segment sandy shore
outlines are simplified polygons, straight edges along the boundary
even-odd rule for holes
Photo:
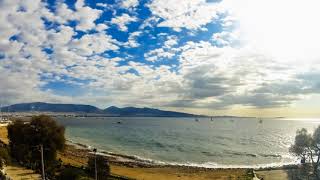
[[[118,161],[117,157],[110,156],[112,157],[108,157],[111,167],[111,172],[116,175],[126,176],[135,179],[143,179],[147,180],[150,179],[154,180],[155,178],[160,180],[177,179],[183,179],[187,180],[196,179],[202,180],[215,179],[248,179],[246,169],[210,169],[202,168],[171,166],[159,166],[145,165],[137,163],[130,161]],[[89,151],[85,149],[78,149],[71,145],[67,145],[64,152],[59,152],[58,156],[65,164],[69,164],[80,167],[85,166],[89,155]]]
[[[201,180],[218,179],[216,180],[233,179],[252,179],[248,173],[251,170],[247,169],[212,169],[191,167],[173,166],[159,166],[144,164],[140,164],[125,157],[125,156],[121,159],[123,157],[109,155],[108,158],[110,162],[111,168],[111,173],[117,175],[125,176],[134,179],[155,180],[153,179],[164,180],[189,180],[194,179]],[[90,153],[88,149],[83,148],[72,145],[67,145],[64,151],[58,153],[58,158],[60,158],[64,164],[68,164],[79,167],[86,166]],[[258,177],[262,177],[266,180],[289,179],[289,170],[285,170],[280,169],[276,170],[262,170],[256,171],[258,176]],[[0,127],[0,140],[8,144],[7,131],[6,127]]]

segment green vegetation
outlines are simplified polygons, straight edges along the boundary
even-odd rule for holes
[[[65,167],[60,173],[57,179],[60,180],[80,180],[84,179],[84,178],[86,175],[84,170],[78,168],[72,167]]]
[[[301,158],[301,162],[304,166],[304,171],[308,174],[307,172],[310,171],[312,172],[314,176],[318,179],[320,179],[319,167],[320,161],[320,125],[314,132],[313,134],[309,134],[307,130],[303,128],[303,129],[297,131],[294,144],[290,147],[290,151]]]
[[[56,161],[56,155],[58,150],[63,150],[65,142],[64,134],[65,130],[63,126],[58,125],[50,116],[41,115],[32,117],[30,123],[27,123],[17,120],[12,124],[8,126],[8,132],[9,144],[11,156],[15,158],[18,162],[24,166],[37,170],[39,172],[41,172],[41,154],[40,147],[43,146],[44,159],[46,170],[46,174],[50,177],[55,175],[55,171],[60,165],[59,161]]]
[[[99,180],[112,179],[125,179],[122,177],[111,176],[109,163],[105,157],[93,155],[89,158],[88,165],[86,168],[79,168],[71,166],[63,166],[61,160],[56,160],[57,155],[57,151],[62,151],[65,146],[65,128],[57,123],[54,119],[49,116],[43,115],[32,117],[30,122],[23,121],[18,119],[8,126],[8,134],[9,144],[8,148],[4,145],[0,147],[0,158],[1,162],[6,163],[10,162],[11,157],[22,166],[36,170],[39,174],[41,171],[41,154],[40,147],[43,146],[43,157],[45,169],[45,174],[49,179],[66,180],[85,180],[94,179],[95,175],[95,167],[97,167],[97,176]]]
[[[10,163],[11,159],[11,158],[8,151],[7,147],[3,144],[1,144],[0,151],[0,169],[2,170],[5,164],[6,164]],[[1,170],[0,173],[0,179],[6,179],[5,175],[1,173],[3,172]]]
[[[0,169],[2,169],[3,165],[6,164],[10,163],[11,159],[11,158],[9,154],[8,149],[5,147],[0,147]]]
[[[91,177],[95,177],[95,163],[96,161],[97,174],[97,178],[100,180],[104,180],[108,179],[108,178],[110,174],[110,167],[108,162],[106,158],[102,156],[98,155],[94,156],[91,156],[89,159],[87,169],[88,173]]]

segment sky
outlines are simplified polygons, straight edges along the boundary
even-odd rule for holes
[[[103,108],[113,105],[121,107],[129,106],[149,107],[209,115],[269,116],[302,117],[308,118],[320,117],[320,54],[318,42],[320,42],[319,1],[315,0],[143,0],[56,0],[41,1],[37,0],[0,0],[0,103],[4,105],[26,102],[42,102],[88,104]]]

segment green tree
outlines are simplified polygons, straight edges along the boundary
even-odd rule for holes
[[[108,179],[108,178],[110,174],[110,167],[108,162],[106,158],[102,156],[98,155],[96,156],[90,156],[88,161],[87,170],[89,174],[91,177],[95,177],[95,162],[96,160],[97,170],[97,179],[100,180],[104,180]]]
[[[300,157],[303,164],[310,164],[312,167],[313,174],[319,179],[320,179],[319,173],[320,155],[320,125],[314,132],[313,134],[309,134],[307,130],[304,128],[300,130],[297,131],[294,144],[290,147],[290,152],[294,153],[295,155]]]
[[[43,115],[32,117],[30,122],[28,123],[18,120],[14,121],[14,123],[8,126],[8,131],[9,145],[11,154],[17,161],[26,166],[40,170],[41,168],[41,160],[40,145],[44,146],[43,147],[44,160],[46,169],[51,171],[46,173],[53,174],[54,167],[58,165],[56,159],[56,155],[58,150],[63,150],[65,143],[65,136],[64,138],[65,128],[60,125],[53,119],[49,116]]]

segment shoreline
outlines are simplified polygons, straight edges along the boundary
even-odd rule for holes
[[[113,163],[124,165],[130,167],[134,167],[151,168],[149,167],[158,168],[170,167],[181,168],[186,168],[203,169],[214,170],[218,169],[219,170],[224,169],[228,170],[229,169],[244,169],[265,170],[271,170],[288,169],[297,167],[299,163],[298,162],[292,163],[276,163],[252,165],[225,165],[210,163],[211,162],[205,163],[179,163],[171,162],[173,163],[159,161],[145,158],[133,155],[127,155],[118,153],[110,152],[103,150],[98,152],[98,154],[107,157]],[[76,149],[81,149],[87,151],[90,155],[92,146],[84,144],[67,139],[67,145],[72,146]]]
[[[189,180],[196,179],[200,180],[219,179],[252,179],[252,173],[255,172],[259,178],[267,179],[272,178],[283,177],[280,179],[289,179],[288,176],[291,172],[296,170],[299,167],[296,165],[291,165],[278,167],[268,168],[261,168],[257,169],[253,168],[210,168],[190,166],[168,165],[143,164],[132,161],[118,161],[118,159],[113,156],[106,156],[109,161],[110,166],[112,174],[129,177],[136,179],[148,179],[152,180],[156,177],[162,180],[170,180],[168,179],[177,180],[184,179]],[[62,158],[63,163],[67,164],[69,163],[75,166],[81,167],[85,165],[90,154],[91,153],[89,149],[79,148],[73,145],[68,144],[64,153],[59,153],[59,157]]]

